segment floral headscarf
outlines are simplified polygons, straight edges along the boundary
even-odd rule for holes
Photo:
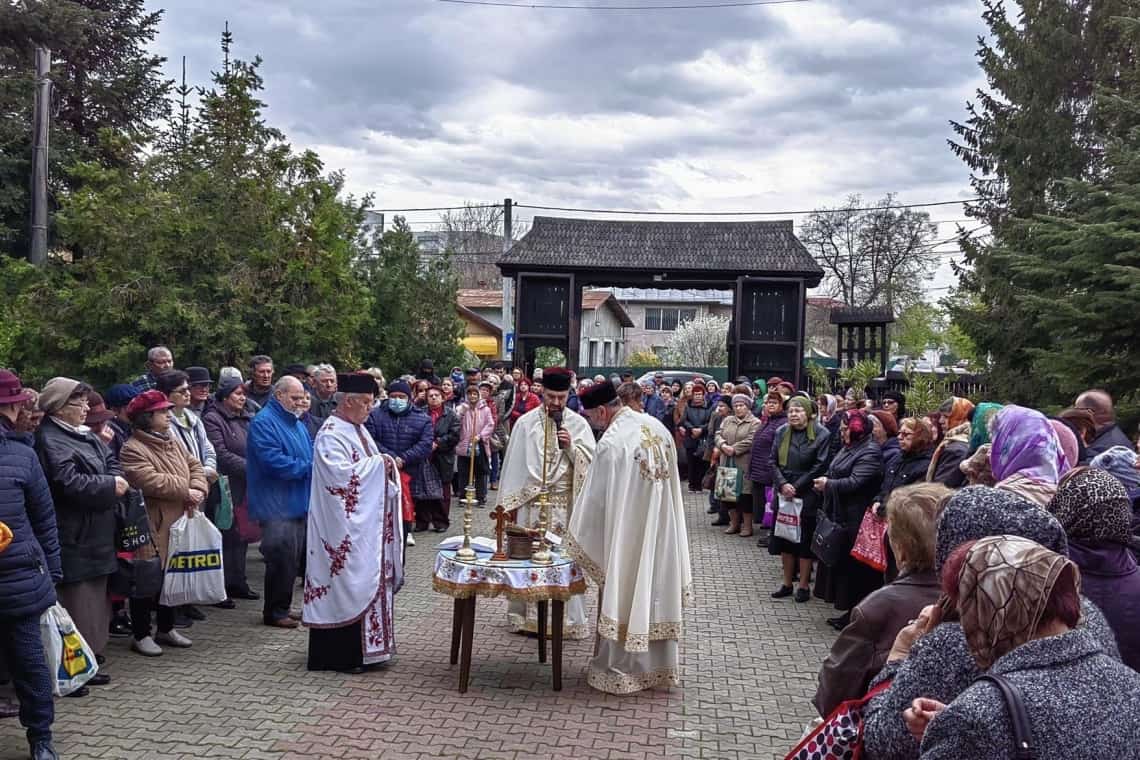
[[[844,412],[843,421],[847,425],[851,447],[855,446],[870,435],[872,431],[872,425],[869,419],[866,411],[860,409],[856,410],[848,410]]]
[[[1067,567],[1071,569],[1070,577],[1078,593],[1080,588],[1079,571],[1069,559],[1030,540],[1010,535],[998,535],[980,539],[969,550],[959,575],[957,608],[969,648],[980,668],[985,671],[999,658],[1034,638],[1053,589]]]
[[[1000,482],[1015,474],[1019,474],[1027,478],[1055,486],[1061,476],[1070,469],[1065,459],[1057,436],[1049,422],[1040,412],[1015,405],[1010,405],[1003,408],[994,418],[992,427],[991,470],[996,481]]]
[[[1050,419],[1049,422],[1055,433],[1069,469],[1076,467],[1079,463],[1079,448],[1077,438],[1071,429],[1064,423],[1059,420]]]
[[[1124,485],[1106,470],[1083,468],[1073,474],[1059,486],[1056,494],[1048,506],[1048,510],[1058,519],[1070,539],[1078,541],[1128,543],[1131,537],[1132,505]]]
[[[1091,467],[1109,472],[1119,480],[1126,488],[1130,498],[1134,500],[1140,497],[1140,470],[1135,469],[1137,453],[1123,446],[1115,446],[1093,458],[1090,463]]]
[[[1003,408],[1001,404],[990,402],[982,402],[976,407],[972,423],[969,445],[969,453],[974,453],[983,445],[990,442],[989,423],[992,417]]]

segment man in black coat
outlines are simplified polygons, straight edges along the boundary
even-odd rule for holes
[[[0,545],[0,660],[5,660],[20,704],[19,718],[26,731],[32,760],[58,760],[53,746],[51,728],[54,721],[52,678],[42,645],[39,624],[40,615],[57,601],[53,584],[63,579],[54,507],[48,484],[28,434],[16,433],[13,429],[21,405],[31,398],[31,393],[21,387],[19,377],[8,371],[0,369],[0,519],[12,533],[11,545]]]
[[[1133,444],[1117,424],[1113,399],[1108,393],[1102,390],[1090,390],[1082,393],[1074,402],[1075,408],[1091,410],[1097,427],[1095,440],[1086,447],[1089,460],[1115,446],[1121,446],[1131,449]]]

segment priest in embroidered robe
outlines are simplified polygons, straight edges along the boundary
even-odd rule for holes
[[[677,686],[680,682],[679,641],[682,635],[683,609],[692,605],[692,582],[681,486],[672,436],[656,418],[623,405],[611,383],[598,383],[579,397],[585,413],[593,428],[604,431],[583,487],[577,497],[564,541],[565,551],[599,587],[599,611],[595,651],[586,679],[594,689],[613,694],[627,694],[650,688]]]
[[[400,479],[393,459],[379,451],[363,426],[379,389],[372,376],[361,374],[338,375],[337,407],[316,434],[308,526],[303,620],[309,634],[308,669],[358,673],[391,659],[396,654],[393,597],[403,583],[403,536]]]
[[[499,503],[506,510],[513,513],[516,524],[529,528],[538,528],[540,524],[539,494],[545,481],[548,492],[551,532],[561,537],[568,523],[574,498],[584,481],[594,453],[595,439],[585,418],[567,407],[571,381],[571,371],[558,366],[543,369],[542,404],[519,418],[513,428],[504,457],[499,486]],[[571,639],[588,638],[589,627],[584,596],[570,598],[565,606],[564,637]],[[537,633],[537,605],[511,601],[509,608],[509,622],[513,631]]]

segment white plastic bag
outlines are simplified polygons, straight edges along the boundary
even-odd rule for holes
[[[799,498],[788,499],[781,495],[777,498],[779,504],[773,534],[792,543],[801,543],[801,516],[803,504],[803,500]]]
[[[173,607],[189,604],[214,604],[223,601],[226,597],[222,556],[222,535],[201,512],[195,512],[191,519],[184,515],[174,522],[170,529],[167,559],[159,604]]]
[[[57,603],[42,613],[40,620],[41,639],[48,667],[53,676],[53,693],[57,696],[65,696],[79,689],[99,671],[95,654],[81,635],[64,607]]]

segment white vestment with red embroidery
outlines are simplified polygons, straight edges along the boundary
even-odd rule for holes
[[[392,458],[379,453],[365,429],[334,415],[323,423],[315,439],[308,529],[303,621],[310,628],[336,628],[361,623],[363,665],[384,662],[395,654],[393,595],[403,584],[401,486],[393,460],[390,478],[384,463]]]

